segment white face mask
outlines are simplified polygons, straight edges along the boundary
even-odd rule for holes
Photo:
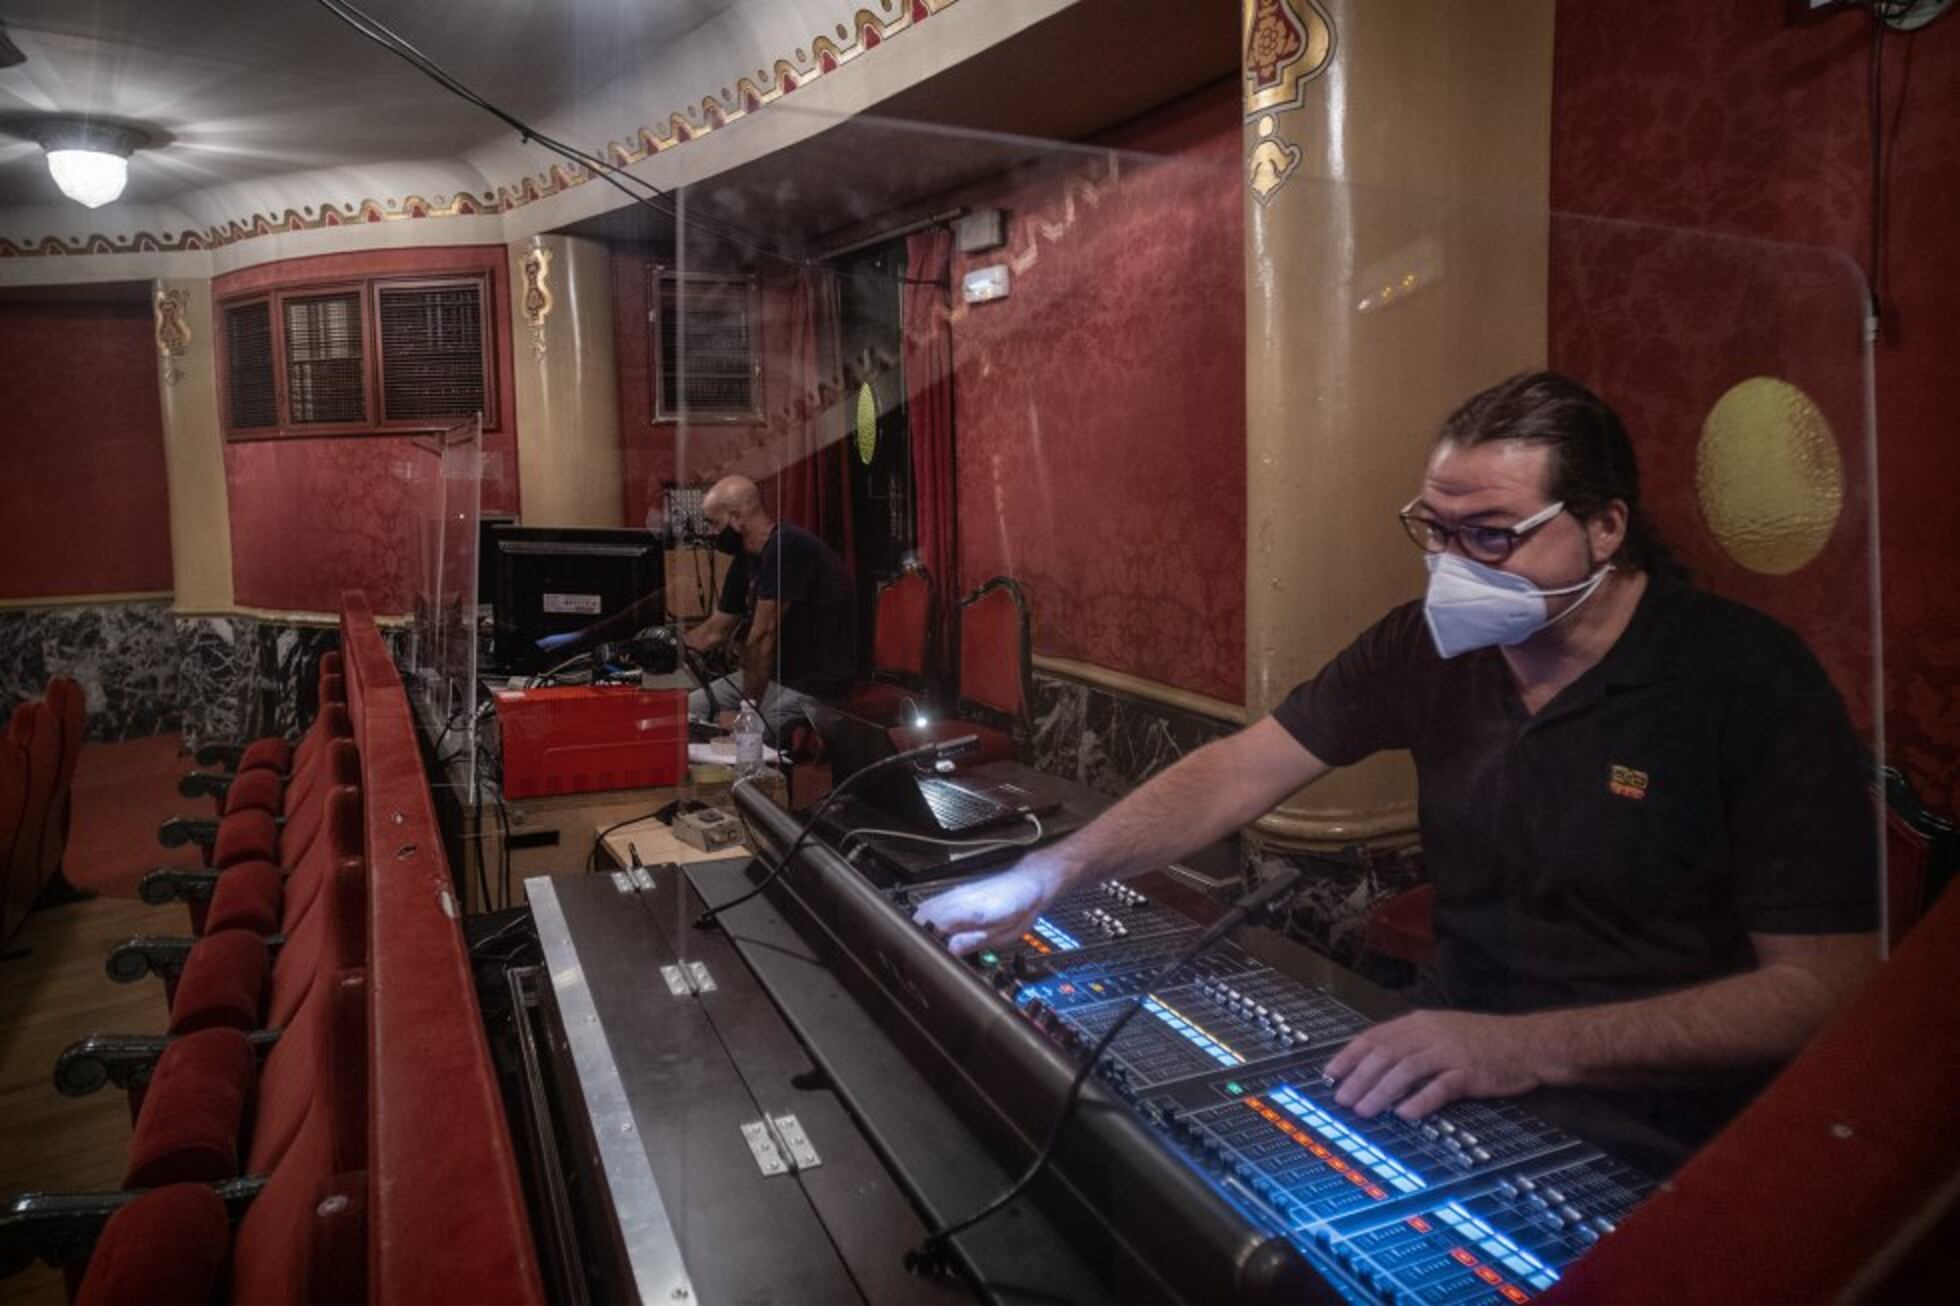
[[[1453,553],[1426,554],[1430,580],[1425,600],[1425,617],[1439,656],[1448,659],[1481,647],[1518,644],[1581,606],[1599,588],[1613,564],[1604,564],[1587,579],[1571,586],[1542,591],[1520,576],[1493,568]],[[1576,593],[1581,595],[1556,618],[1549,617],[1547,598]]]

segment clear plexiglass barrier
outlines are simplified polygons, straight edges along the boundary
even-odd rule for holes
[[[1473,176],[1454,194],[1407,185],[1337,184],[1241,151],[1229,114],[1191,110],[1090,145],[1043,142],[870,118],[818,122],[827,172],[743,169],[612,215],[614,284],[647,322],[648,378],[623,424],[626,520],[660,522],[675,499],[737,478],[758,488],[763,518],[812,534],[822,547],[763,551],[731,605],[747,614],[772,595],[793,595],[766,692],[832,698],[825,641],[855,640],[846,694],[898,721],[971,721],[1006,733],[1022,761],[1118,794],[1197,745],[1264,714],[1393,609],[1426,593],[1425,559],[1399,516],[1468,511],[1425,494],[1425,470],[1445,421],[1475,394],[1517,375],[1553,370],[1609,416],[1577,414],[1566,508],[1518,558],[1539,589],[1579,586],[1612,561],[1601,595],[1665,574],[1752,609],[1797,635],[1844,703],[1873,783],[1882,742],[1869,291],[1857,266],[1837,251],[1546,211]],[[1375,758],[1281,804],[1270,832],[1325,846],[1416,835],[1415,783],[1405,757]],[[1597,779],[1598,797],[1670,807],[1681,783],[1630,753]],[[1341,957],[1358,953],[1366,894],[1320,904],[1310,935]],[[851,633],[810,619],[818,554],[850,578]],[[1628,547],[1603,550],[1590,535],[1600,507],[1637,498]],[[1613,806],[1530,818],[1591,823],[1601,841],[1622,838]],[[909,575],[930,595],[916,616],[878,596]],[[880,621],[922,623],[920,662],[907,663],[908,635]],[[1615,446],[1590,426],[1616,417],[1628,439]],[[800,713],[763,702],[764,715],[795,729]],[[1858,860],[1882,857],[1875,823]]]
[[[413,489],[412,533],[404,556],[409,560],[413,602],[403,659],[405,684],[425,722],[434,726],[441,782],[459,787],[469,803],[475,800],[477,755],[478,589],[479,521],[483,479],[481,419],[476,417],[409,443],[403,470]]]
[[[488,666],[518,693],[603,681],[689,700],[693,792],[724,802],[752,725],[787,771],[799,818],[893,751],[970,738],[958,765],[1017,767],[1068,783],[1087,807],[1016,807],[1004,823],[965,828],[927,801],[935,759],[817,836],[888,879],[1004,865],[1209,744],[1278,718],[1295,742],[1233,772],[1231,801],[1190,791],[1131,813],[1154,859],[1212,856],[1189,877],[1222,901],[1281,866],[1309,866],[1282,925],[1341,965],[1362,963],[1374,913],[1428,881],[1420,996],[1481,1011],[1533,1011],[1636,1000],[1741,973],[1793,935],[1843,934],[1878,953],[1893,909],[1880,824],[1884,727],[1870,287],[1841,251],[1556,211],[1540,165],[1476,153],[1375,168],[1255,121],[1223,83],[1082,142],[1054,142],[866,115],[829,119],[790,101],[763,110],[793,145],[711,178],[672,185],[524,244],[515,355],[524,442],[575,452],[575,470],[532,453],[523,487],[497,485],[496,610]],[[460,758],[483,898],[504,906],[527,871],[513,853],[557,842],[558,872],[599,864],[603,830],[673,802],[679,787],[548,832],[504,785],[478,784],[479,524],[487,503],[481,433],[470,423],[418,447],[412,680],[441,761]],[[1234,1099],[1294,1137],[1340,1124],[1291,1062]],[[1257,1061],[1166,999],[1141,1026],[1205,1075]],[[1219,1191],[1313,1255],[1308,1225],[1220,1182]],[[722,939],[684,928],[663,941],[685,963],[736,964]],[[990,1062],[996,1026],[946,1032],[941,1050],[963,1066]],[[676,1065],[723,1055],[705,1023],[661,1046]],[[1081,942],[1052,922],[1020,939],[1049,961]],[[1553,1263],[1519,1256],[1507,1284],[1549,1287]],[[697,176],[654,157],[636,176]],[[681,970],[647,992],[692,992]]]

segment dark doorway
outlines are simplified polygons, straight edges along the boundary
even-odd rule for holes
[[[902,282],[906,269],[906,246],[901,239],[848,256],[839,263],[839,339],[844,385],[845,457],[849,472],[860,609],[860,664],[868,666],[875,596],[878,585],[899,573],[916,544],[915,500],[902,364]]]

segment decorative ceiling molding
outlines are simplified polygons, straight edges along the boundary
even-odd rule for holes
[[[0,235],[0,259],[11,258],[209,251],[262,236],[360,224],[476,215],[499,216],[595,180],[599,174],[581,165],[555,164],[542,172],[478,193],[324,202],[178,232],[50,236],[20,240]],[[609,142],[603,153],[608,160],[625,168],[713,133],[858,59],[890,38],[953,6],[958,0],[878,0],[886,16],[857,7],[848,25],[841,21],[784,57],[672,114],[661,123],[641,126],[625,140]]]

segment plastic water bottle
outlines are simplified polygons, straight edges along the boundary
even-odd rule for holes
[[[763,770],[764,725],[762,717],[751,702],[744,700],[733,722],[732,731],[735,754],[735,772],[737,777],[752,776]]]

